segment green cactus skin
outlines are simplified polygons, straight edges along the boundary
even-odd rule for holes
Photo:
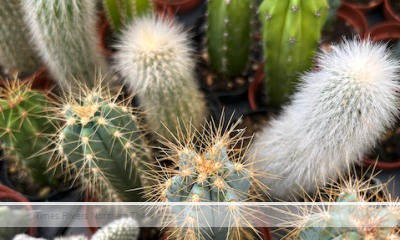
[[[19,85],[18,81],[9,85],[0,95],[0,139],[2,143],[2,147],[6,150],[7,154],[15,159],[18,165],[28,173],[31,181],[37,183],[44,185],[50,183],[52,179],[52,174],[48,173],[48,164],[51,158],[51,154],[38,154],[48,148],[49,137],[53,135],[56,131],[56,124],[55,120],[49,120],[49,116],[52,116],[51,105],[43,93],[31,90],[27,84]]]
[[[102,0],[103,5],[105,10],[108,21],[116,32],[119,32],[122,26],[129,23],[134,17],[141,16],[147,13],[152,12],[153,8],[153,4],[152,1],[146,0]]]
[[[11,239],[18,234],[26,232],[29,229],[26,226],[29,226],[31,221],[29,213],[26,210],[22,209],[16,210],[12,210],[9,208],[5,206],[0,206],[0,221],[2,226],[4,226],[7,222],[7,225],[12,226],[23,226],[25,227],[0,227],[0,240],[9,240]]]
[[[338,10],[341,5],[341,0],[327,0],[329,9],[329,12],[328,17],[323,28],[324,31],[329,31],[336,19],[336,15]]]
[[[255,0],[208,0],[207,17],[207,30],[206,34],[207,38],[207,46],[212,69],[218,72],[231,76],[235,76],[241,74],[247,64],[253,37],[252,36],[252,23],[254,19]]]
[[[389,238],[392,234],[397,222],[400,219],[397,213],[389,208],[385,207],[367,207],[361,208],[357,206],[336,205],[331,208],[329,220],[315,214],[311,215],[309,222],[307,222],[305,227],[300,232],[298,238],[300,240],[310,239],[331,240],[349,239],[356,240],[369,239],[366,233],[362,231],[363,227],[357,228],[348,226],[353,226],[359,221],[365,221],[369,219],[375,219],[377,220],[372,222],[379,222],[379,225],[371,224],[374,232],[374,239],[396,239],[394,238]],[[358,202],[361,196],[357,193],[353,192],[351,193],[342,193],[335,202]]]
[[[251,179],[249,170],[243,168],[242,164],[230,162],[225,147],[216,144],[209,152],[202,156],[192,151],[187,154],[181,154],[178,174],[167,181],[166,196],[169,202],[243,202],[248,196],[248,192],[251,186]],[[194,208],[187,208],[184,206],[173,206],[172,210],[179,218],[177,225],[185,225],[188,227],[182,234],[187,235],[192,235],[197,238],[186,238],[189,239],[201,239],[224,240],[228,238],[229,228],[223,227],[209,227],[206,225],[200,225],[201,227],[194,225],[187,225],[188,219],[195,219],[201,224],[207,223],[211,226],[218,226],[217,220],[213,216],[214,213],[205,211],[199,212]],[[221,207],[218,212],[226,213],[227,207]],[[218,219],[223,219],[229,222],[226,217],[217,216]]]
[[[20,5],[21,0],[2,0],[0,3],[0,65],[2,65],[6,73],[19,72],[19,76],[25,76],[33,73],[39,69],[42,65],[39,58],[33,49],[30,43],[30,35],[24,23]]]
[[[77,87],[77,83],[83,82],[90,87],[94,86],[94,81],[98,75],[107,76],[109,68],[104,57],[98,48],[98,38],[96,28],[97,13],[96,10],[96,0],[23,0],[23,8],[25,15],[25,20],[33,37],[33,41],[42,59],[48,66],[52,76],[64,89],[69,90],[72,86],[74,91]],[[106,77],[105,83],[109,82],[112,77]]]
[[[293,93],[299,74],[306,70],[311,70],[313,60],[321,35],[321,30],[328,15],[328,4],[326,0],[309,0],[305,1],[297,0],[264,0],[259,9],[259,18],[262,25],[262,42],[264,49],[266,81],[266,91],[269,103],[272,106],[279,107],[283,104],[288,101],[289,96]]]
[[[140,177],[145,164],[148,160],[148,150],[139,130],[136,121],[136,117],[132,115],[129,108],[117,104],[113,98],[109,97],[103,99],[100,94],[95,93],[87,95],[83,102],[83,106],[76,102],[65,106],[66,124],[59,137],[60,141],[59,151],[63,152],[70,165],[74,166],[83,178],[84,183],[97,194],[100,200],[138,202],[142,201],[141,191],[137,190],[133,191],[125,191],[142,187],[142,182]]]
[[[121,219],[115,220],[98,231],[93,235],[91,239],[94,240],[137,240],[139,236],[139,233],[140,229],[138,224],[137,221],[131,218],[123,218]]]

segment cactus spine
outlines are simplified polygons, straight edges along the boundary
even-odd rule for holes
[[[23,7],[25,15],[25,19],[33,36],[33,40],[39,53],[43,60],[49,67],[50,72],[55,80],[65,89],[69,89],[76,86],[78,81],[83,82],[90,87],[94,86],[94,80],[99,72],[104,77],[109,71],[109,67],[101,53],[97,48],[98,44],[98,38],[96,30],[96,25],[97,15],[95,7],[96,0],[23,0]]]
[[[174,131],[177,125],[191,121],[195,126],[199,126],[206,116],[206,105],[202,95],[198,88],[194,75],[194,66],[187,37],[182,31],[182,26],[178,25],[173,25],[154,16],[147,16],[137,19],[123,32],[120,42],[116,47],[120,50],[116,55],[115,60],[115,68],[122,77],[126,78],[127,83],[133,92],[137,92],[138,99],[146,114],[146,119],[151,129],[166,138],[171,139],[169,130]]]
[[[15,159],[18,165],[28,173],[30,181],[42,184],[48,184],[52,178],[51,174],[46,174],[48,167],[48,162],[51,158],[51,154],[37,154],[44,151],[48,146],[49,139],[56,131],[56,121],[47,118],[52,115],[51,106],[44,94],[40,92],[31,90],[29,83],[20,84],[17,80],[7,84],[5,89],[0,93],[0,139],[2,143],[2,147],[6,150],[7,154]]]
[[[398,113],[398,91],[400,87],[398,82],[399,64],[392,54],[386,50],[386,45],[375,44],[369,41],[355,40],[344,42],[340,45],[334,45],[331,52],[324,51],[318,55],[317,60],[320,68],[320,72],[310,72],[303,76],[299,91],[293,97],[293,102],[285,108],[284,112],[267,127],[263,129],[255,141],[252,150],[259,156],[255,159],[272,159],[266,167],[262,167],[265,172],[282,175],[286,179],[279,181],[263,180],[264,184],[270,186],[274,191],[272,195],[276,197],[286,199],[291,196],[290,190],[298,192],[302,189],[308,192],[315,191],[315,177],[324,176],[325,181],[334,169],[344,170],[347,165],[347,159],[351,163],[358,163],[364,155],[375,143],[385,131],[386,127],[392,125]],[[261,165],[263,161],[258,161],[255,165]]]
[[[0,226],[0,240],[7,240],[12,239],[15,235],[26,232],[29,228],[25,226],[29,226],[31,221],[29,213],[24,209],[14,210],[12,210],[6,206],[0,206],[0,222],[2,226],[1,228]]]
[[[307,1],[295,0],[264,0],[259,9],[259,18],[262,25],[262,42],[264,50],[266,81],[266,91],[269,102],[272,106],[279,107],[284,103],[288,101],[288,98],[293,92],[300,72],[311,69],[313,61],[312,59],[316,52],[321,35],[321,30],[328,15],[328,5],[326,0],[311,0]]]
[[[4,67],[5,72],[10,73],[19,72],[19,76],[25,76],[33,73],[41,67],[41,63],[38,57],[30,43],[30,35],[24,23],[20,5],[21,1],[19,0],[4,0],[0,2],[0,65]]]
[[[232,76],[239,75],[245,68],[248,61],[253,34],[252,31],[252,24],[254,16],[255,2],[254,0],[213,0],[208,2],[207,15],[207,45],[211,66],[213,70]]]
[[[133,18],[137,16],[141,16],[152,11],[153,5],[152,1],[146,0],[102,0],[103,5],[109,22],[114,30],[117,32],[119,32],[122,26],[129,23]]]
[[[142,137],[136,121],[136,117],[131,113],[131,109],[117,102],[116,98],[96,87],[94,91],[86,89],[82,90],[80,103],[72,98],[65,103],[63,117],[67,123],[60,130],[58,151],[62,154],[61,159],[64,160],[64,156],[68,161],[70,166],[74,167],[82,177],[83,183],[98,196],[99,200],[140,202],[142,199],[139,191],[125,191],[142,187],[141,175],[145,169],[145,164],[149,159],[147,146]]]

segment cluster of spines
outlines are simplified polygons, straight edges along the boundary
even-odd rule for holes
[[[90,87],[94,87],[94,80],[100,71],[104,77],[109,71],[109,67],[104,57],[98,49],[98,38],[96,28],[97,13],[96,10],[96,0],[72,0],[68,1],[48,0],[23,0],[23,8],[26,22],[33,37],[33,42],[44,63],[48,65],[52,77],[66,90],[76,90],[77,81],[81,81]],[[107,79],[112,79],[108,76]]]
[[[249,57],[252,44],[253,35],[254,11],[256,7],[255,0],[216,0],[208,1],[207,14],[207,45],[211,66],[214,70],[230,76],[235,76],[241,74],[246,67]]]
[[[136,116],[132,114],[132,109],[117,100],[117,96],[111,96],[108,90],[99,86],[92,90],[82,87],[82,91],[79,97],[70,97],[65,101],[61,118],[65,121],[65,125],[59,130],[58,146],[56,150],[59,154],[59,163],[68,166],[70,172],[77,172],[76,178],[83,182],[83,189],[90,189],[100,200],[109,201],[122,201],[141,202],[142,198],[140,188],[147,181],[144,177],[149,159],[149,151],[141,130],[138,126]]]
[[[293,93],[299,74],[306,70],[311,70],[313,60],[321,35],[321,30],[325,22],[328,15],[328,5],[326,0],[312,0],[308,1],[294,0],[264,0],[261,5],[258,13],[260,21],[262,25],[262,43],[264,50],[264,54],[265,62],[264,69],[266,76],[266,91],[269,103],[276,107],[280,107],[289,100],[289,96]]]
[[[194,74],[194,65],[191,55],[191,51],[187,37],[182,31],[182,26],[173,24],[155,16],[146,16],[136,20],[124,30],[120,42],[116,47],[120,50],[117,54],[115,68],[120,75],[127,80],[126,82],[133,92],[135,92],[146,115],[146,120],[151,130],[164,137],[172,139],[172,137],[168,130],[175,132],[176,127],[182,123],[187,123],[191,121],[195,126],[199,126],[203,122],[206,115],[206,105],[203,97],[197,86]]]
[[[21,4],[21,0],[3,0],[0,4],[0,65],[4,68],[5,72],[12,75],[17,72],[20,77],[32,74],[41,67],[41,62],[30,42],[30,35],[24,22],[23,15],[20,4]]]
[[[51,155],[45,153],[51,138],[56,132],[56,121],[49,118],[53,113],[51,104],[44,93],[30,89],[31,82],[21,83],[17,79],[8,83],[0,91],[0,139],[2,142],[2,148],[6,149],[6,154],[10,157],[15,161],[19,168],[23,170],[24,174],[28,174],[29,181],[41,184],[48,184],[52,178],[52,174],[48,171],[51,159]]]

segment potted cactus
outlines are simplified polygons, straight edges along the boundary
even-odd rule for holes
[[[386,20],[391,21],[395,21],[399,23],[400,23],[400,5],[398,1],[394,0],[386,0],[384,1],[383,12],[386,19]]]
[[[199,5],[201,4],[203,0],[153,0],[154,2],[157,6],[157,8],[164,9],[170,9],[174,12],[178,14],[183,14],[189,12],[194,9]]]
[[[367,14],[373,11],[379,7],[383,2],[385,0],[344,0],[343,2],[361,11],[362,13]]]

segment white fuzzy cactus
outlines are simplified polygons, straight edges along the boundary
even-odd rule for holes
[[[60,237],[53,239],[55,240],[88,240],[88,238],[84,235],[72,235],[74,236]]]
[[[26,234],[18,234],[20,235],[16,235],[12,240],[47,240],[43,238],[38,238],[32,237]]]
[[[33,42],[37,49],[43,60],[49,67],[50,72],[53,77],[64,89],[68,89],[72,86],[76,86],[77,81],[85,82],[88,87],[94,87],[94,81],[99,73],[104,77],[109,71],[109,67],[104,57],[98,49],[98,38],[96,28],[96,21],[98,17],[96,10],[96,0],[23,0],[23,9],[25,14],[25,18],[33,37]],[[110,81],[108,77],[106,81]]]
[[[317,56],[317,62],[320,68],[319,72],[309,72],[302,76],[298,92],[293,96],[292,103],[258,135],[252,149],[253,153],[257,155],[254,164],[269,173],[283,176],[284,180],[263,179],[264,184],[273,189],[272,196],[283,199],[287,199],[291,196],[291,192],[301,192],[301,188],[308,192],[312,192],[316,189],[315,178],[326,180],[339,170],[347,169],[348,164],[359,163],[364,154],[371,148],[385,131],[385,128],[391,126],[398,114],[399,78],[399,63],[387,49],[386,45],[355,39],[346,41],[339,45],[332,46],[332,51],[328,52],[324,51]],[[262,167],[266,162],[270,163]]]
[[[131,218],[120,218],[122,219],[115,220],[96,232],[92,237],[92,240],[135,240],[138,238],[140,229],[138,224],[137,221]]]
[[[146,16],[137,19],[132,23],[123,31],[120,42],[116,47],[120,50],[116,55],[115,62],[115,69],[121,76],[125,78],[128,85],[133,92],[137,92],[137,95],[146,115],[146,119],[152,130],[167,138],[172,139],[167,129],[174,132],[181,119],[188,122],[191,119],[193,125],[197,127],[203,122],[206,115],[206,105],[203,97],[201,93],[198,89],[194,75],[194,62],[191,54],[191,50],[187,36],[182,30],[182,26],[173,24],[171,21],[166,21],[155,16]],[[166,128],[162,125],[165,124]]]

